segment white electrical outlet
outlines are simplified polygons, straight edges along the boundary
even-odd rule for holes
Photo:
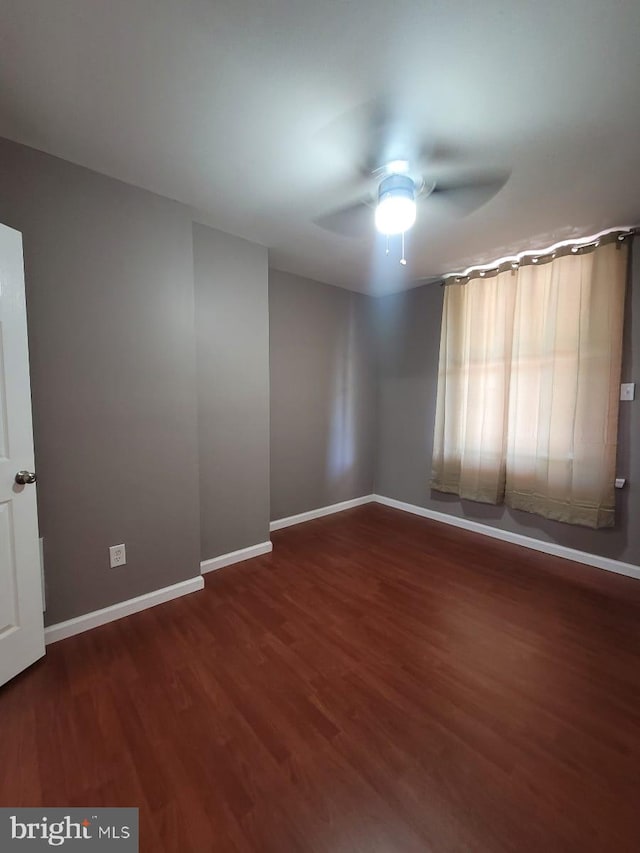
[[[635,383],[622,383],[620,387],[620,401],[633,401],[635,394]]]
[[[110,567],[115,568],[126,564],[126,550],[124,544],[109,547]]]

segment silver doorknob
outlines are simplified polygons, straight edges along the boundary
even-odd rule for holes
[[[36,482],[36,474],[32,472],[26,470],[22,470],[17,472],[15,476],[15,482],[20,485],[32,484]]]

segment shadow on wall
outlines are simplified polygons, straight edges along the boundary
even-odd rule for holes
[[[356,444],[356,323],[353,302],[350,302],[346,334],[342,337],[335,351],[333,376],[334,374],[332,397],[330,404],[331,411],[327,452],[326,480],[329,491],[338,489],[349,482],[355,461]]]
[[[272,269],[269,276],[271,451],[271,518],[278,519],[372,493],[374,467],[376,378],[370,319],[370,299],[366,296]]]

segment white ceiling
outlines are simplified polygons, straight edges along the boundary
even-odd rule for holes
[[[634,0],[272,0],[0,0],[0,134],[190,205],[211,225],[269,247],[272,266],[366,292],[402,289],[420,279],[521,249],[534,248],[610,226],[640,222],[640,2]],[[324,231],[311,220],[375,187],[357,175],[367,140],[338,132],[346,115],[380,96],[398,103],[400,116],[421,141],[448,149],[450,155],[434,163],[434,175],[487,164],[512,169],[510,180],[492,200],[465,218],[456,218],[437,200],[425,201],[410,239],[408,268],[375,253],[373,237],[357,241]]]

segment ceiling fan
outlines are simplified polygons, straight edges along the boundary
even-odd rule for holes
[[[315,224],[325,229],[347,237],[365,237],[373,223],[380,234],[393,235],[408,231],[416,223],[418,207],[430,202],[445,201],[449,203],[449,210],[460,216],[467,215],[488,201],[504,186],[510,175],[508,170],[488,170],[469,172],[442,178],[429,178],[411,168],[409,160],[394,160],[372,172],[371,177],[378,181],[376,194],[370,193],[347,205],[333,210],[314,219]]]
[[[321,228],[346,237],[366,237],[376,230],[385,236],[402,235],[411,229],[419,216],[419,208],[445,202],[448,210],[458,216],[467,215],[488,201],[504,186],[510,175],[510,170],[493,168],[470,168],[451,146],[416,143],[416,133],[409,122],[399,119],[385,103],[371,102],[339,119],[325,134],[333,144],[348,156],[353,155],[359,175],[367,180],[370,189],[347,204],[316,217],[313,222]]]

